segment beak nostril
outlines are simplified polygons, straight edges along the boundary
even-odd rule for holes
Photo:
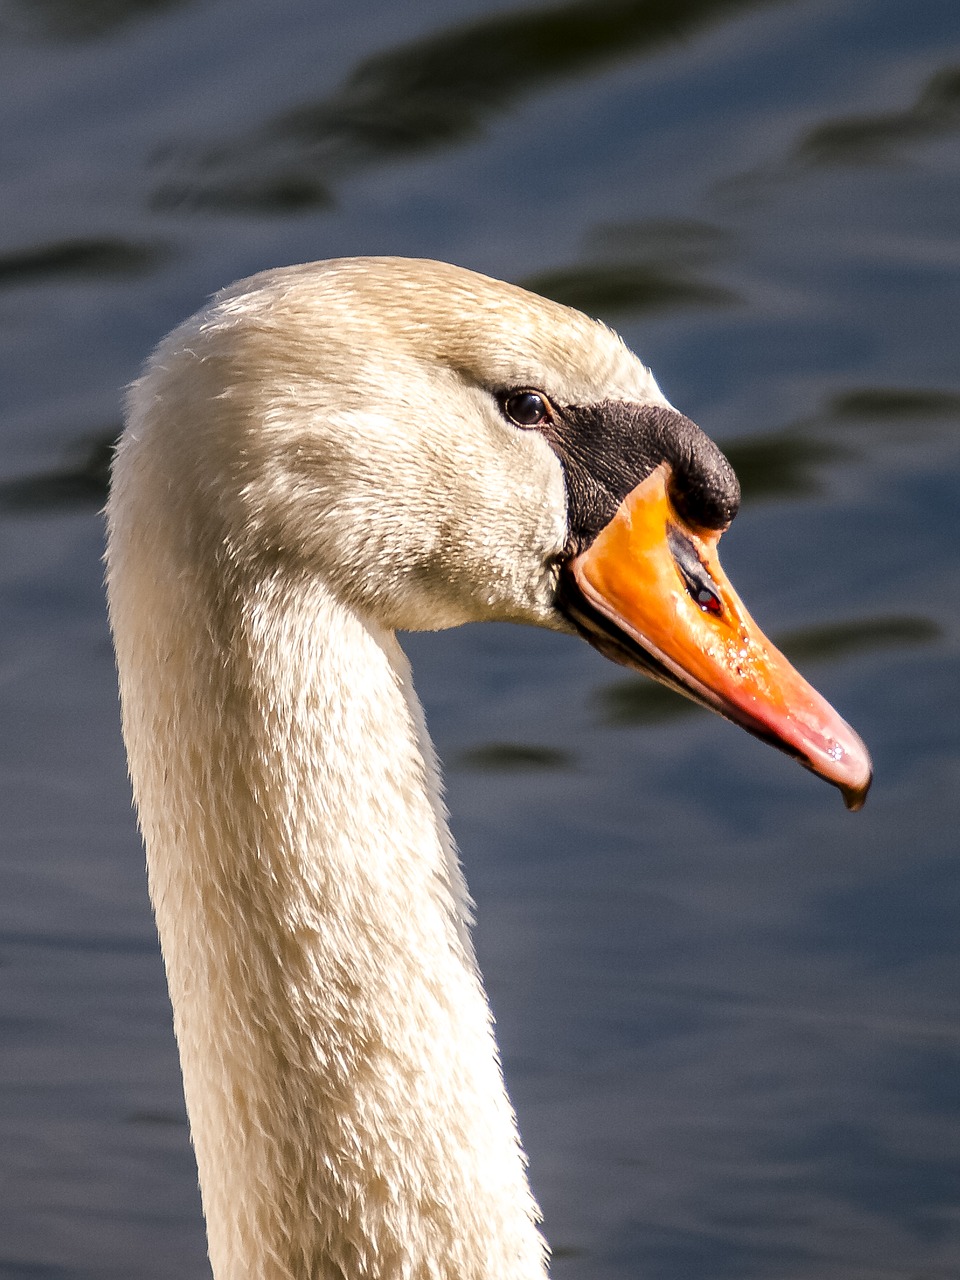
[[[672,556],[689,595],[704,612],[716,617],[722,616],[723,610],[720,595],[720,590],[701,561],[694,545],[675,525],[669,525],[667,535],[668,544]]]

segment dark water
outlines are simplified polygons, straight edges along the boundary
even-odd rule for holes
[[[448,779],[450,807],[480,912],[478,943],[560,1280],[954,1280],[960,1273],[960,781],[958,739],[960,396],[960,9],[954,0],[587,0],[521,9],[469,3],[1,0],[0,88],[5,118],[0,216],[0,789],[0,1279],[5,1280],[188,1280],[208,1274],[169,1015],[128,800],[100,583],[100,505],[121,387],[159,336],[222,283],[268,265],[364,251],[439,257],[524,283],[604,317],[653,365],[669,397],[726,445],[745,483],[745,509],[725,541],[725,564],[757,616],[866,736],[878,764],[875,792],[862,815],[845,814],[835,794],[744,734],[613,668],[573,640],[504,627],[408,639]]]

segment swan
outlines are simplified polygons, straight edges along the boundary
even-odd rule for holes
[[[860,739],[763,638],[720,569],[716,542],[738,508],[737,480],[718,448],[664,398],[650,372],[609,329],[572,310],[460,268],[431,262],[370,257],[270,270],[229,287],[164,340],[131,390],[108,503],[107,587],[121,691],[122,725],[168,981],[214,1275],[220,1280],[525,1280],[546,1276],[547,1255],[470,938],[470,903],[444,813],[438,769],[396,630],[446,628],[475,619],[513,620],[582,635],[613,659],[651,674],[790,753],[860,806],[870,781],[870,761]]]

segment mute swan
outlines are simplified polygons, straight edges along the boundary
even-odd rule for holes
[[[717,447],[665,401],[651,374],[609,330],[573,311],[451,265],[361,258],[270,271],[230,287],[165,340],[132,390],[108,507],[108,592],[120,677],[123,725],[169,986],[216,1280],[531,1280],[545,1275],[545,1251],[468,932],[469,904],[440,796],[437,767],[395,629],[440,629],[476,619],[509,619],[582,634],[615,660],[647,671],[793,754],[860,805],[870,780],[869,759],[857,736],[763,639],[720,570],[715,543],[738,506],[737,482]]]

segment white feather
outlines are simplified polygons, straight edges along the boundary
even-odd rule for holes
[[[117,455],[109,516],[108,584],[121,684],[123,724],[173,1008],[216,1280],[532,1280],[545,1274],[544,1245],[468,934],[468,898],[447,827],[434,756],[394,629],[446,627],[482,617],[560,626],[551,598],[567,525],[562,470],[543,438],[505,422],[492,394],[500,387],[534,386],[566,403],[618,398],[664,402],[650,374],[611,333],[583,316],[513,288],[442,264],[369,258],[273,271],[231,287],[163,342],[129,399],[128,424]]]

